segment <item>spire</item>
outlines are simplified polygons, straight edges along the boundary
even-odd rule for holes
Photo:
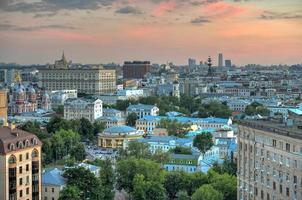
[[[66,60],[64,52],[64,49],[62,55],[62,60]]]
[[[208,75],[211,76],[213,75],[212,64],[212,60],[210,56],[209,55],[208,61],[207,65],[208,63]]]

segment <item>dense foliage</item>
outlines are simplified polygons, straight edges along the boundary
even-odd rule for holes
[[[257,115],[257,114],[265,116],[269,115],[270,111],[264,106],[261,104],[257,102],[254,102],[252,103],[245,108],[245,114],[248,115]]]
[[[193,145],[199,149],[202,153],[204,153],[210,149],[211,149],[211,148],[214,144],[213,140],[212,135],[211,133],[203,133],[201,134],[196,136],[193,141]]]

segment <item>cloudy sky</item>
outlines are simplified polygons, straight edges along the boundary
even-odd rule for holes
[[[164,63],[171,61],[177,64],[185,64],[189,56],[204,61],[210,54],[217,62],[217,53],[222,52],[225,58],[231,58],[237,64],[259,63],[263,64],[296,63],[302,63],[302,0],[296,0],[0,0],[0,62],[16,62],[22,64],[41,63],[39,64],[52,63],[60,56],[64,49],[67,58],[74,62],[91,63],[123,62],[125,60],[148,60],[159,63]]]

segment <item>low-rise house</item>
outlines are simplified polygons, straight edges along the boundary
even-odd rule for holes
[[[60,191],[65,187],[66,183],[66,179],[62,176],[63,173],[64,172],[56,168],[53,169],[46,172],[42,174],[42,199],[45,200],[58,200],[59,198]]]
[[[128,115],[132,113],[135,113],[138,117],[139,118],[143,118],[145,116],[158,116],[159,110],[159,108],[157,106],[153,105],[137,104],[133,105],[130,105],[126,110],[126,114]]]
[[[196,172],[201,171],[201,167],[200,164],[202,157],[200,153],[198,152],[194,152],[191,154],[171,154],[170,158],[168,162],[164,163],[164,169],[168,171],[183,171],[188,173],[192,173]]]
[[[193,143],[192,139],[184,138],[180,138],[172,136],[148,136],[145,138],[138,139],[138,141],[148,144],[151,152],[154,153],[159,150],[163,152],[167,152],[171,149],[173,149],[178,146],[183,147],[187,147],[191,148],[193,147]]]

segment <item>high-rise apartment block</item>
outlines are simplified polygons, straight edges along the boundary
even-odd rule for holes
[[[48,66],[47,68],[43,68],[39,69],[40,82],[44,88],[51,91],[56,90],[72,90],[77,89],[78,93],[93,94],[97,94],[112,93],[116,91],[116,70],[106,70],[99,66],[91,67],[71,67],[63,53],[62,59],[55,62],[54,66]]]
[[[123,78],[126,79],[143,79],[146,74],[151,71],[151,65],[150,61],[135,61],[131,62],[125,61],[123,67]]]
[[[36,135],[32,134],[16,128],[12,127],[0,127],[0,164],[1,168],[0,173],[0,200],[41,200],[41,148],[42,144]]]
[[[223,54],[221,53],[219,53],[218,58],[218,67],[223,67]]]
[[[238,200],[302,200],[302,131],[301,126],[294,126],[290,120],[286,123],[282,123],[278,120],[248,120],[239,122],[238,149]]]
[[[232,67],[232,63],[231,60],[225,60],[225,65],[227,68],[231,68]]]

